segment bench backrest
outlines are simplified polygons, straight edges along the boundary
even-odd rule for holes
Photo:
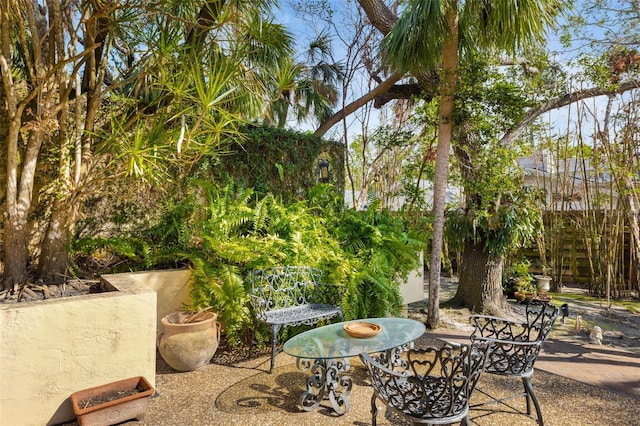
[[[314,268],[305,266],[280,266],[251,272],[248,277],[251,287],[250,295],[256,313],[309,304],[318,302],[314,296],[317,288],[321,286],[322,271]]]

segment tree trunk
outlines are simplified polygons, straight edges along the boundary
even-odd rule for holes
[[[59,124],[56,139],[60,153],[57,180],[61,189],[54,195],[51,207],[51,214],[41,246],[38,268],[38,277],[46,282],[58,282],[65,277],[69,258],[68,245],[79,214],[79,208],[87,194],[80,188],[82,175],[87,173],[87,163],[91,153],[91,136],[94,132],[101,100],[105,97],[102,89],[106,72],[106,59],[109,54],[110,45],[106,41],[111,30],[108,20],[103,17],[85,25],[87,36],[85,42],[89,46],[100,46],[95,51],[87,56],[87,64],[84,69],[83,90],[86,94],[86,107],[83,118],[80,100],[80,92],[76,86],[76,109],[72,125],[76,132],[74,138],[69,134],[68,127],[69,100],[65,97],[59,100],[57,120]],[[60,72],[56,81],[59,91],[67,91],[69,82],[78,78],[77,75],[70,75]],[[105,11],[98,9],[94,12],[97,17]],[[70,148],[73,139],[75,149]],[[75,171],[72,177],[71,168]]]
[[[21,122],[17,116],[10,122],[7,143],[7,163],[6,211],[4,213],[4,239],[5,265],[4,278],[2,284],[2,289],[14,289],[18,285],[25,283],[28,279],[27,266],[29,257],[28,246],[28,215],[31,207],[33,187],[37,162],[41,144],[41,135],[39,131],[33,130],[29,136],[27,147],[23,154],[23,162],[20,175],[20,179],[18,183],[18,173],[20,169],[18,165],[18,151],[19,127]]]
[[[28,257],[27,242],[27,229],[26,225],[27,221],[26,215],[13,216],[5,213],[4,224],[4,240],[3,242],[5,250],[4,265],[4,277],[2,283],[2,290],[16,290],[19,285],[26,283],[28,279],[27,262]],[[24,226],[14,226],[20,223]]]
[[[358,2],[365,12],[371,23],[375,27],[384,35],[388,34],[395,25],[398,19],[397,14],[386,6],[384,2],[380,0],[358,0]]]
[[[29,153],[33,153],[33,143],[37,144],[37,150],[39,150],[39,144],[36,136],[32,136],[28,145],[31,149],[27,149],[25,161],[20,178],[20,184],[18,184],[18,152],[17,147],[19,135],[15,129],[19,127],[19,120],[12,120],[9,126],[9,134],[7,140],[8,149],[7,162],[6,210],[4,214],[4,276],[2,284],[2,290],[16,290],[18,286],[28,281],[28,271],[27,267],[29,258],[28,243],[28,216],[31,205],[31,192],[35,171],[36,160],[29,161]]]
[[[510,309],[502,290],[503,257],[499,256],[493,256],[484,251],[484,241],[479,241],[475,244],[471,241],[466,241],[464,247],[461,266],[460,264],[459,282],[456,294],[450,303],[456,305],[468,307],[471,311],[503,317]]]
[[[433,208],[434,221],[433,226],[433,235],[431,245],[429,284],[428,313],[427,326],[432,329],[438,327],[440,322],[439,309],[439,298],[441,263],[441,251],[443,246],[444,222],[444,215],[446,200],[446,192],[448,177],[448,169],[453,129],[453,113],[455,105],[455,93],[457,82],[458,54],[458,18],[457,9],[453,8],[447,12],[447,18],[450,34],[444,45],[443,56],[443,77],[441,85],[441,98],[439,109],[438,141],[436,153],[436,161],[434,181]]]
[[[368,195],[369,187],[368,182],[363,182],[357,199],[354,204],[354,205],[353,209],[358,211],[363,209],[363,207],[367,206],[368,208]]]
[[[58,282],[64,278],[68,263],[68,251],[67,247],[70,235],[69,224],[74,222],[71,216],[74,216],[74,206],[68,206],[65,208],[59,205],[64,201],[55,201],[51,216],[44,239],[41,244],[41,254],[39,259],[38,272],[38,277],[46,282]]]

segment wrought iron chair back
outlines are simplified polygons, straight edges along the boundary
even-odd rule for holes
[[[492,339],[495,343],[489,353],[485,372],[509,375],[524,375],[531,372],[543,343],[547,338],[558,315],[559,309],[555,306],[548,304],[540,304],[532,303],[527,306],[525,316],[526,322],[520,323],[501,318],[479,315],[474,315],[470,317],[474,328],[470,338],[473,341]]]
[[[384,362],[385,358],[373,356],[365,353],[360,354],[360,358],[367,368],[374,392],[371,401],[372,424],[376,425],[377,410],[376,399],[380,399],[392,410],[404,416],[414,424],[446,424],[463,420],[468,425],[469,400],[483,369],[489,342],[479,342],[468,345],[454,345],[446,344],[440,348],[432,347],[421,349],[409,349],[391,364]]]
[[[536,410],[538,424],[543,425],[543,419],[539,403],[531,382],[531,377],[534,372],[534,365],[540,353],[543,342],[547,339],[559,312],[558,307],[545,303],[532,303],[527,306],[525,317],[526,322],[521,323],[495,317],[479,315],[472,315],[471,319],[474,329],[470,338],[472,342],[485,341],[492,342],[484,368],[486,373],[517,377],[522,378],[524,391],[508,398],[499,399],[487,394],[494,400],[501,403],[519,396],[525,396],[527,405],[526,414],[531,415],[531,404],[532,400]],[[505,404],[515,411],[519,411],[509,405]],[[479,404],[472,407],[477,407],[485,404]],[[481,393],[486,393],[479,389]]]

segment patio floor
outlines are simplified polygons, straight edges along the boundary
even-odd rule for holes
[[[280,352],[273,375],[268,373],[269,359],[268,355],[231,365],[210,364],[194,372],[178,373],[167,367],[159,356],[156,380],[157,397],[152,398],[143,421],[126,423],[130,425],[262,425],[294,425],[298,426],[345,425],[371,425],[370,409],[371,389],[367,384],[365,369],[355,358],[352,363],[353,388],[350,396],[351,408],[347,414],[338,417],[332,410],[329,401],[324,401],[316,411],[304,412],[297,403],[305,387],[306,374],[297,370],[294,358]],[[640,395],[633,395],[640,385],[640,361],[636,354],[602,351],[597,365],[592,359],[551,350],[542,354],[540,364],[533,377],[533,383],[541,405],[546,425],[640,425]],[[509,413],[495,413],[474,409],[471,413],[471,423],[475,425],[535,425],[537,421],[524,415]],[[521,389],[521,381],[483,374],[478,387],[495,395],[507,395]],[[618,387],[618,393],[605,388],[606,383],[590,384],[594,371],[606,376],[608,367],[617,369],[610,382],[627,382],[626,386]],[[383,405],[379,403],[378,425],[404,424],[399,419],[386,415]],[[419,346],[433,343],[438,334],[426,334],[415,343]],[[560,372],[572,373],[573,377],[566,377],[547,371],[542,367],[555,364]],[[524,397],[509,402],[524,411]],[[472,402],[477,403],[487,399],[477,391]]]

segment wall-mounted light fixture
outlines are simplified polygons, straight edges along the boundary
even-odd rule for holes
[[[329,167],[329,162],[325,159],[320,159],[318,165],[317,171],[318,177],[318,181],[321,183],[329,183],[331,175]]]

